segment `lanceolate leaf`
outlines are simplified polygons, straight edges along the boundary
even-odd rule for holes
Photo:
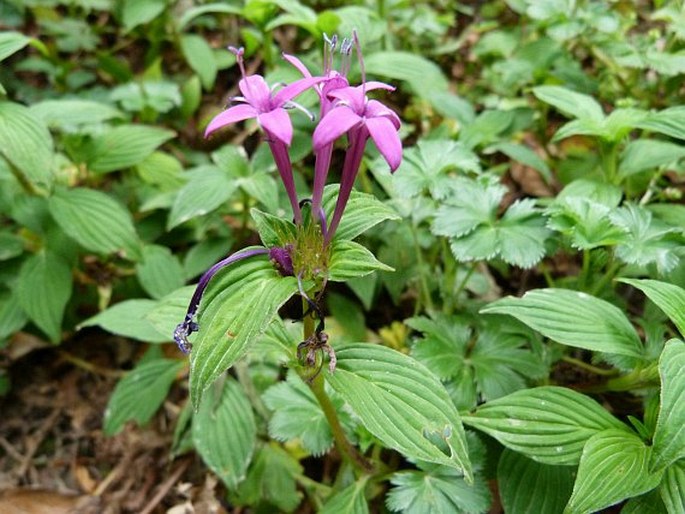
[[[365,475],[358,480],[334,495],[327,501],[319,512],[319,514],[338,514],[342,513],[349,514],[369,514],[368,504],[365,497],[365,491],[369,476]]]
[[[142,341],[154,343],[166,342],[172,340],[172,333],[170,329],[166,335],[156,330],[146,318],[147,315],[158,303],[148,299],[130,299],[116,304],[81,323],[78,327],[99,326],[111,333]]]
[[[202,302],[199,320],[200,329],[191,354],[191,366],[190,389],[192,401],[196,408],[200,403],[203,392],[227,369],[247,351],[248,347],[267,327],[281,306],[298,290],[297,281],[294,277],[282,277],[267,260],[253,259],[231,269],[219,277],[215,277]]]
[[[106,254],[124,250],[129,258],[136,258],[139,253],[139,241],[129,212],[122,206],[107,194],[95,190],[83,188],[65,189],[61,188],[56,190],[49,200],[50,213],[65,233],[88,250]]]
[[[350,279],[367,275],[375,271],[394,271],[394,269],[378,261],[372,253],[363,246],[353,241],[339,240],[335,240],[332,245],[329,267],[329,280],[342,282]]]
[[[234,380],[229,378],[222,384],[218,383],[203,400],[193,418],[192,433],[195,447],[205,463],[217,474],[228,488],[233,489],[243,480],[255,449],[256,441],[256,427],[251,404],[239,384]]]
[[[678,329],[681,335],[685,337],[685,290],[677,285],[655,280],[645,279],[619,279],[619,281],[629,284],[641,290],[653,302],[671,319]]]
[[[334,240],[351,240],[380,223],[387,220],[396,220],[400,218],[396,211],[379,200],[373,195],[352,191],[340,224],[335,235]],[[324,210],[327,214],[327,219],[331,219],[339,189],[338,185],[332,185],[325,188],[322,202]]]
[[[174,256],[168,248],[157,245],[149,245],[144,247],[142,254],[142,260],[136,266],[136,272],[140,283],[148,294],[152,297],[158,299],[182,287],[185,281],[183,269],[177,257]]]
[[[42,252],[31,257],[24,262],[20,270],[17,289],[17,296],[21,307],[28,316],[41,330],[47,334],[52,342],[56,343],[60,341],[62,320],[65,307],[72,293],[72,279],[70,267],[56,254]]]
[[[0,34],[0,61],[1,61],[18,51],[28,44],[31,40],[30,38],[19,32],[13,31],[7,31]]]
[[[251,214],[263,244],[269,248],[276,246],[284,246],[285,244],[295,242],[297,229],[291,221],[277,217],[257,209],[252,209]]]
[[[446,465],[461,470],[469,482],[473,477],[466,447],[465,435],[459,415],[442,384],[422,365],[413,359],[386,347],[370,344],[357,343],[336,348],[338,363],[334,373],[327,373],[326,378],[333,387],[348,403],[367,429],[387,446],[399,451],[408,457]]]
[[[567,388],[551,386],[544,386],[517,391],[507,396],[488,402],[476,410],[474,414],[464,417],[464,423],[480,430],[495,438],[506,447],[523,454],[541,463],[557,465],[572,465],[579,461],[583,447],[588,439],[599,432],[609,429],[630,430],[590,398]]]
[[[660,474],[652,474],[648,473],[649,449],[634,433],[612,429],[598,433],[588,440],[581,457],[577,476],[572,495],[563,514],[584,514],[599,511],[620,501],[646,492],[656,487],[660,480]]]
[[[685,342],[673,339],[666,344],[659,361],[659,371],[661,379],[661,390],[660,409],[653,440],[653,451],[650,466],[652,470],[660,470],[677,460],[685,457]]]
[[[621,310],[608,302],[581,292],[550,288],[530,291],[520,298],[507,297],[494,302],[480,311],[484,313],[493,313],[508,314],[513,316],[554,341],[571,346],[607,353],[638,357],[643,356],[643,347],[637,334]]]
[[[106,435],[114,435],[122,429],[127,421],[134,420],[140,425],[147,423],[152,417],[167,395],[170,387],[178,373],[186,365],[182,361],[166,359],[156,359],[141,363],[118,382],[108,404],[104,419],[104,431]]]
[[[594,98],[571,90],[560,86],[541,86],[533,89],[534,95],[539,99],[547,103],[552,105],[567,116],[581,119],[585,119],[598,122],[603,120],[604,114],[600,105]]]
[[[557,514],[563,510],[571,495],[574,479],[574,468],[567,466],[555,466],[543,464],[530,459],[516,452],[506,449],[502,454],[499,461],[497,473],[498,487],[503,507],[507,513],[524,514]]]
[[[32,114],[29,109],[19,104],[10,102],[0,102],[0,157],[3,157],[27,179],[29,183],[41,187],[49,186],[53,180],[52,166],[53,158],[53,145],[52,138],[45,124]]]
[[[665,472],[661,483],[659,489],[660,494],[669,514],[679,514],[685,511],[685,460],[681,460],[674,463],[667,468]]]

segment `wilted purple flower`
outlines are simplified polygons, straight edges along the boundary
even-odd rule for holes
[[[301,213],[299,208],[291,164],[287,148],[292,143],[293,130],[292,123],[286,109],[298,106],[291,99],[324,79],[320,77],[310,77],[301,79],[274,93],[261,75],[247,75],[243,61],[244,50],[229,47],[236,55],[242,75],[238,85],[242,95],[231,99],[236,104],[214,117],[205,130],[205,138],[216,130],[230,124],[255,117],[265,134],[276,164],[290,200],[296,222],[301,223]]]

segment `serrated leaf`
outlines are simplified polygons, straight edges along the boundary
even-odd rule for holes
[[[42,252],[28,258],[21,266],[16,293],[20,306],[28,316],[50,339],[54,343],[58,343],[61,338],[61,332],[62,320],[65,307],[72,293],[72,277],[70,267],[56,254]]]
[[[103,192],[91,189],[79,188],[70,189],[58,188],[49,199],[49,209],[52,216],[66,234],[88,250],[104,254],[114,253],[123,250],[129,258],[136,258],[139,253],[139,241],[129,212],[110,196]]]
[[[593,98],[587,95],[576,92],[561,86],[540,86],[532,89],[533,93],[536,97],[544,102],[554,106],[560,111],[569,117],[599,121],[604,120],[604,113],[599,103]]]
[[[466,446],[465,433],[458,413],[441,383],[422,365],[413,359],[388,348],[372,344],[356,343],[336,348],[337,367],[334,373],[326,373],[326,379],[347,402],[368,430],[388,447],[396,450],[408,457],[446,465],[461,470],[469,482],[474,481]]]
[[[267,501],[287,513],[294,511],[301,501],[301,493],[298,492],[295,477],[301,476],[303,472],[302,465],[289,453],[276,444],[272,443],[264,446],[259,450],[249,471],[247,477],[240,485],[237,492],[237,499],[234,503],[245,505],[255,505],[263,501]]]
[[[630,497],[644,493],[654,488],[659,483],[661,475],[648,473],[649,449],[634,433],[612,429],[597,433],[588,440],[583,450],[578,469],[578,473],[571,497],[563,514],[584,514],[601,510]]]
[[[660,470],[677,460],[685,457],[685,404],[683,400],[685,393],[685,343],[675,339],[667,342],[659,361],[659,372],[661,379],[661,391],[660,408],[653,439],[653,445],[650,466],[651,470]]]
[[[199,167],[195,169],[190,180],[179,192],[171,208],[167,225],[167,230],[171,230],[182,223],[196,217],[204,215],[216,209],[229,200],[238,186],[227,174],[216,167],[211,165]]]
[[[235,489],[244,478],[256,446],[256,426],[251,404],[239,384],[233,378],[227,378],[223,384],[218,383],[216,387],[210,390],[199,406],[199,410],[194,414],[192,424],[192,434],[195,447],[205,463],[224,483],[230,489]]]
[[[297,227],[290,221],[253,208],[250,212],[263,245],[268,248],[277,247],[282,247],[289,243],[293,243],[296,239],[297,235]]]
[[[367,73],[407,81],[415,92],[421,96],[429,97],[432,90],[444,91],[448,89],[448,83],[440,68],[434,63],[425,58],[410,52],[398,51],[384,51],[365,56],[365,64]]]
[[[32,39],[19,32],[13,31],[6,31],[1,33],[0,34],[0,62],[25,47]]]
[[[668,316],[678,329],[681,335],[685,337],[685,290],[677,285],[655,280],[645,279],[630,279],[620,278],[618,281],[628,284],[640,290]]]
[[[211,89],[214,85],[218,68],[212,49],[203,37],[195,34],[185,34],[180,37],[180,43],[181,51],[187,63],[198,75],[205,90]]]
[[[267,407],[274,412],[269,421],[269,435],[274,439],[285,442],[294,439],[300,439],[303,447],[314,456],[321,456],[329,450],[334,442],[330,426],[323,411],[311,390],[294,372],[290,372],[286,382],[280,382],[268,389],[263,395],[263,399]]]
[[[546,337],[562,344],[595,351],[641,358],[644,354],[644,348],[636,332],[622,311],[608,302],[581,292],[562,289],[549,288],[529,291],[521,298],[508,297],[495,301],[480,311],[484,313],[495,313],[511,315],[541,333]]]
[[[106,173],[131,167],[140,163],[149,156],[161,145],[175,136],[174,131],[149,126],[129,124],[116,126],[93,138],[88,147],[86,162],[89,170],[98,173]]]
[[[578,249],[587,250],[602,246],[615,245],[623,239],[623,231],[612,223],[609,217],[612,210],[604,204],[590,199],[578,196],[568,196],[564,198],[557,198],[547,211],[549,218],[547,226],[570,237],[572,246]]]
[[[423,318],[412,318],[404,321],[407,325],[414,329],[424,332],[424,338],[416,342],[411,350],[411,356],[423,364],[440,379],[446,380],[458,375],[463,371],[466,347],[471,337],[471,329],[464,322],[444,317],[438,317],[434,320]]]
[[[680,460],[667,467],[664,474],[662,481],[659,487],[659,492],[669,514],[680,514],[685,511],[685,460]]]
[[[365,247],[355,242],[346,240],[341,240],[335,239],[331,245],[331,256],[328,269],[328,279],[331,281],[343,282],[352,278],[361,277],[365,276],[375,271],[394,271],[394,269],[377,260],[373,254]]]
[[[146,299],[130,299],[118,303],[95,315],[79,324],[78,328],[93,326],[99,326],[110,333],[150,343],[160,343],[170,341],[172,332],[168,332],[166,335],[156,330],[146,317],[151,310],[157,306],[157,301]]]
[[[391,511],[406,514],[437,514],[450,513],[459,514],[486,513],[492,500],[485,480],[480,478],[472,485],[468,484],[457,470],[444,466],[435,466],[432,470],[406,471],[394,473],[390,481],[394,487],[390,490],[386,498],[386,504]]]
[[[16,103],[8,102],[0,102],[0,154],[32,184],[39,187],[45,187],[51,185],[53,181],[53,141],[46,125],[31,113],[30,109]]]
[[[365,497],[365,490],[370,476],[364,474],[360,479],[346,487],[329,498],[318,513],[321,514],[368,514],[369,510],[367,501]]]
[[[199,320],[200,328],[191,355],[190,393],[193,404],[197,407],[205,390],[227,369],[247,351],[249,345],[264,332],[278,310],[298,289],[297,280],[293,277],[282,277],[267,260],[253,260],[231,268],[214,279],[205,295],[201,308]]]
[[[627,427],[611,415],[592,399],[569,389],[553,386],[544,386],[517,391],[505,397],[490,401],[478,408],[474,414],[463,417],[464,423],[480,430],[495,438],[506,447],[541,463],[556,465],[571,465],[579,462],[583,447],[588,439],[599,432],[609,429],[629,431]]]
[[[177,257],[172,254],[171,250],[165,247],[157,245],[148,245],[143,248],[141,261],[136,264],[136,273],[139,281],[143,288],[152,298],[159,299],[183,286],[185,281],[183,269]]]
[[[391,207],[385,204],[372,195],[359,192],[353,190],[348,201],[342,218],[333,240],[352,240],[383,221],[400,219],[398,213]],[[331,219],[339,189],[339,185],[329,185],[324,190],[322,205],[327,215],[327,219]]]
[[[513,514],[557,514],[562,511],[571,496],[574,480],[574,468],[567,466],[554,466],[539,463],[506,448],[500,457],[497,470],[497,479],[500,496],[505,512]]]
[[[681,145],[676,144],[665,141],[646,139],[641,139],[629,142],[621,155],[621,160],[619,168],[619,176],[622,178],[647,170],[655,169],[659,167],[676,163],[685,156],[685,147]]]
[[[118,382],[110,398],[104,415],[103,428],[105,434],[111,436],[121,431],[127,421],[134,420],[139,425],[144,425],[149,421],[165,399],[172,384],[185,363],[177,360],[163,359],[156,359],[142,362]]]
[[[117,109],[107,104],[91,100],[61,98],[53,100],[45,100],[31,105],[30,112],[49,126],[70,131],[85,125],[100,124],[111,119],[123,117],[123,113]]]
[[[447,197],[452,189],[458,187],[453,184],[454,178],[451,174],[455,171],[461,171],[479,173],[481,169],[477,155],[462,143],[450,140],[420,140],[417,145],[404,151],[403,160],[393,181],[399,195],[409,198],[419,195],[425,191],[429,192],[431,196],[437,200],[441,200]]]

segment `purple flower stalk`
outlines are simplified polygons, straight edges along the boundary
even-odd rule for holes
[[[247,75],[243,61],[244,49],[228,48],[235,53],[241,71],[242,77],[238,85],[242,95],[230,99],[236,104],[214,117],[206,128],[205,138],[216,130],[230,124],[252,118],[256,118],[266,137],[280,175],[286,189],[293,211],[295,222],[301,224],[301,217],[288,149],[292,141],[293,131],[292,123],[285,108],[297,107],[303,109],[292,101],[293,98],[324,79],[320,77],[307,77],[292,83],[275,93],[268,85],[262,75]]]

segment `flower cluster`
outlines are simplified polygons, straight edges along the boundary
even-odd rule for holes
[[[290,201],[294,223],[299,227],[303,225],[302,204],[311,202],[311,212],[319,224],[322,237],[322,254],[332,241],[342,217],[360,167],[367,141],[371,138],[393,173],[402,160],[402,147],[398,132],[400,125],[399,117],[381,102],[367,98],[367,92],[376,89],[395,90],[391,85],[366,80],[358,39],[355,33],[352,39],[343,39],[340,43],[341,67],[334,70],[334,58],[338,45],[338,37],[325,37],[322,75],[314,76],[298,58],[287,54],[283,57],[302,74],[303,78],[281,88],[270,87],[262,75],[247,75],[244,64],[244,49],[228,48],[236,55],[242,76],[238,85],[241,95],[231,99],[232,105],[211,120],[205,131],[205,137],[230,124],[255,118],[264,134]],[[314,89],[320,100],[319,121],[313,133],[313,148],[315,156],[315,167],[312,198],[300,202],[297,196],[290,157],[288,150],[292,140],[293,126],[287,111],[295,107],[308,112],[292,99],[309,89]],[[185,319],[175,330],[174,339],[184,353],[190,350],[188,336],[199,328],[194,320],[202,295],[210,280],[219,270],[240,260],[258,255],[267,255],[281,274],[302,277],[302,270],[296,269],[298,247],[291,245],[281,248],[268,248],[255,247],[238,251],[210,268],[201,278],[189,305]],[[322,205],[323,192],[329,172],[335,142],[343,136],[347,137],[347,149],[343,164],[339,192],[331,219],[327,220]],[[362,75],[362,85],[350,86],[347,78],[352,52],[356,48]]]

